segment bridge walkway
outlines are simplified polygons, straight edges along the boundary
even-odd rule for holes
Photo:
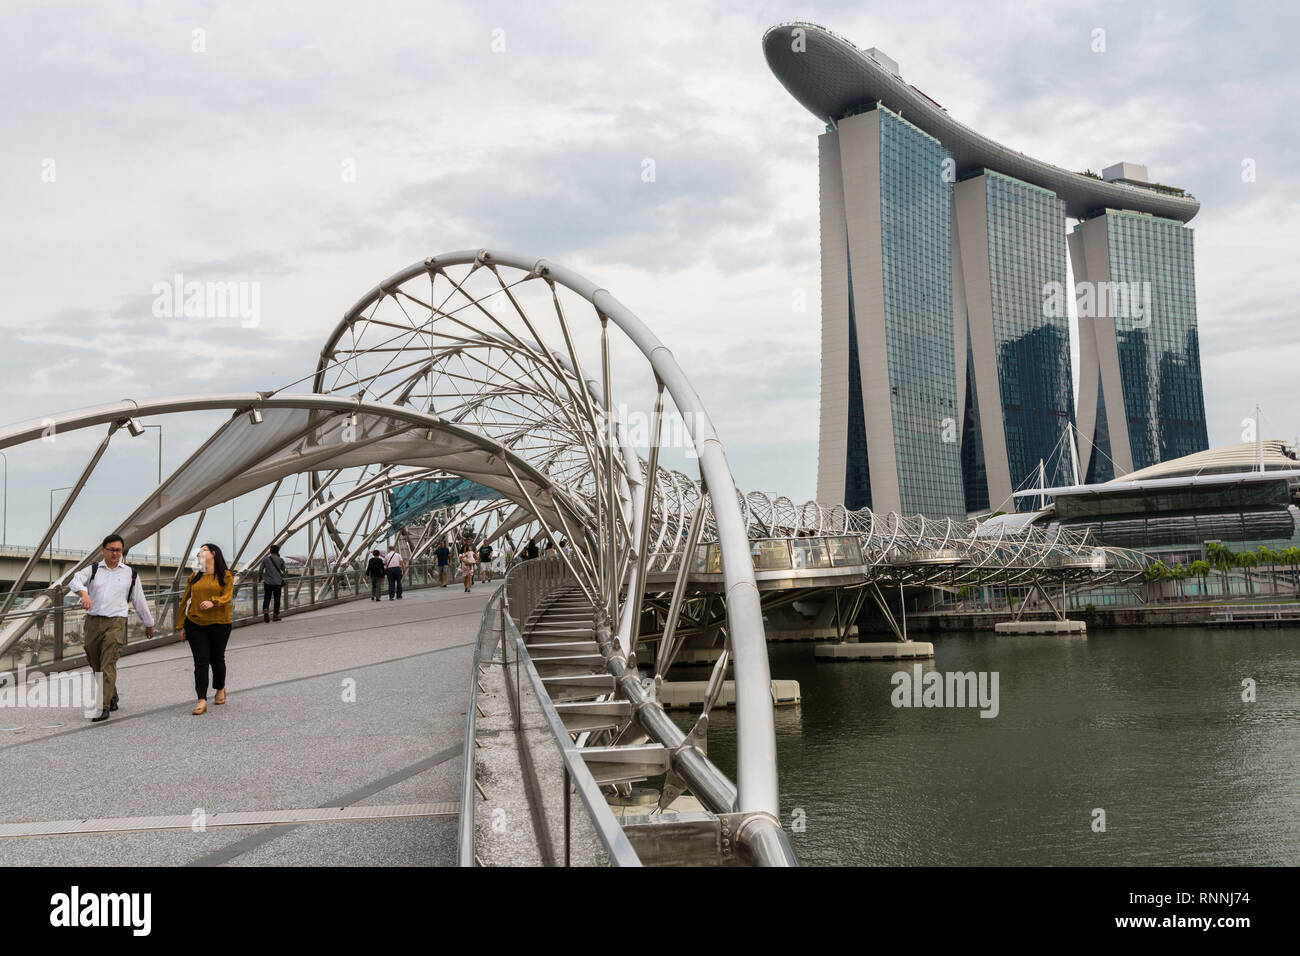
[[[65,865],[454,865],[466,688],[477,628],[496,581],[466,596],[460,586],[408,591],[401,602],[357,601],[234,629],[227,652],[229,701],[201,716],[193,716],[192,661],[187,647],[172,643],[125,657],[119,663],[120,708],[106,723],[90,724],[80,709],[0,708],[0,866]]]

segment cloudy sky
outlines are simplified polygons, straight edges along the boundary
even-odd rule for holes
[[[789,97],[765,65],[759,42],[767,26],[807,18],[898,59],[903,76],[978,131],[1061,167],[1098,169],[1120,159],[1148,164],[1152,179],[1188,188],[1204,205],[1194,222],[1200,327],[1211,445],[1241,440],[1241,421],[1261,403],[1268,437],[1300,435],[1294,385],[1300,350],[1293,293],[1300,203],[1294,41],[1300,15],[1279,5],[1085,3],[1025,4],[698,3],[327,2],[307,3],[6,4],[0,19],[4,135],[0,139],[1,422],[123,398],[271,388],[306,375],[341,312],[381,278],[434,253],[484,245],[546,257],[574,267],[612,290],[672,347],[715,418],[740,485],[806,498],[814,494],[819,363],[817,121]],[[260,323],[155,317],[153,288],[180,272],[187,280],[258,283]],[[9,498],[9,541],[35,541],[52,486],[70,483],[88,446],[74,441],[15,467]],[[120,480],[150,490],[156,452],[152,438],[112,452]],[[208,424],[168,426],[164,466],[171,468],[200,440]],[[83,546],[96,536],[95,495],[78,507],[63,543]],[[1105,52],[1093,51],[1095,30],[1105,30]],[[642,181],[645,160],[654,160],[654,182]]]

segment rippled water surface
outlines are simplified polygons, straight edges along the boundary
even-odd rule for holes
[[[995,637],[985,634],[935,636],[934,670],[999,672],[1000,712],[995,719],[980,718],[978,709],[894,708],[890,675],[911,664],[878,662],[814,663],[811,643],[772,645],[772,676],[799,680],[804,703],[777,711],[783,815],[789,828],[795,808],[803,809],[807,829],[791,836],[803,864],[928,865],[969,864],[1016,865],[1300,865],[1300,630],[1203,630],[1185,629],[1097,631],[1086,637]],[[728,773],[734,773],[734,711],[711,717],[711,754]],[[1257,702],[1242,702],[1244,678],[1257,681]],[[1094,807],[1106,812],[1106,833],[1091,830]]]

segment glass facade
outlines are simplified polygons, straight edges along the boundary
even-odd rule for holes
[[[1010,479],[1014,489],[1037,486],[1040,459],[1045,465],[1048,486],[1074,482],[1065,433],[1073,418],[1073,394],[1068,315],[1048,316],[1043,304],[1048,282],[1064,288],[1066,277],[1065,204],[1053,192],[994,172],[986,172],[986,214],[993,331]],[[1023,510],[1033,509],[1029,499],[1019,499],[1016,506]]]
[[[1112,286],[1128,287],[1129,310],[1116,309],[1116,332],[1123,394],[1134,470],[1206,449],[1208,440],[1203,396],[1195,295],[1192,230],[1177,221],[1107,209],[1107,244]],[[1141,303],[1141,310],[1132,303],[1135,298]]]
[[[968,321],[967,332],[967,367],[965,405],[966,413],[963,429],[961,449],[963,476],[967,512],[989,509],[989,496],[981,430],[982,426],[975,384],[973,349]]]
[[[1063,495],[1056,498],[1056,516],[1062,523],[1090,519],[1116,519],[1137,516],[1169,516],[1182,514],[1237,513],[1252,511],[1269,511],[1286,512],[1291,503],[1291,496],[1286,478],[1239,484],[1170,486],[1164,489],[1128,490],[1105,493],[1096,492],[1086,495]]]
[[[871,507],[871,488],[858,345],[857,328],[852,287],[852,269],[850,264],[848,268],[848,366],[849,384],[847,445],[844,505],[849,510]]]
[[[1103,393],[1100,369],[1098,373],[1096,421],[1092,444],[1092,453],[1090,457],[1085,483],[1092,484],[1110,481],[1115,477],[1111,446]]]
[[[1073,530],[1088,530],[1100,544],[1139,548],[1179,546],[1198,550],[1205,541],[1251,542],[1249,551],[1266,542],[1270,547],[1287,547],[1298,530],[1287,479],[1233,485],[1173,486],[1160,490],[1127,491],[1055,498],[1056,521]]]
[[[951,154],[938,141],[890,111],[880,107],[880,167],[882,248],[886,339],[896,460],[903,512],[964,518],[965,510],[958,435],[951,276],[951,184],[941,173]]]

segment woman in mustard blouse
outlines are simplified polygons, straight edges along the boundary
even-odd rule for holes
[[[231,604],[233,595],[234,575],[228,569],[220,548],[214,544],[203,544],[198,554],[203,568],[192,575],[177,610],[176,631],[181,641],[188,640],[194,661],[195,685],[198,701],[191,714],[198,715],[206,714],[209,666],[212,673],[212,683],[216,691],[214,703],[220,705],[226,702],[226,681],[225,652],[231,629]]]

